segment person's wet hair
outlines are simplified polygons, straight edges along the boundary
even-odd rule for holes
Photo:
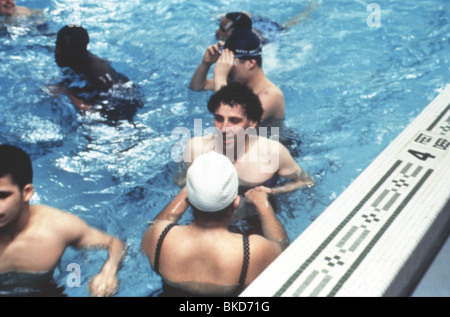
[[[87,53],[87,46],[89,42],[89,36],[87,30],[80,26],[68,26],[66,25],[58,31],[56,42],[55,58],[60,66],[66,66],[71,62],[83,56]]]
[[[9,145],[0,145],[0,178],[11,174],[12,181],[22,190],[27,184],[31,184],[33,179],[32,163],[30,158],[28,154],[21,149],[17,147]]]
[[[251,30],[252,28],[252,21],[248,15],[242,12],[228,12],[225,17],[229,20],[232,21],[231,29],[233,30],[242,29],[247,29]]]
[[[246,85],[235,82],[227,85],[223,87],[218,91],[210,97],[209,101],[207,106],[209,111],[214,114],[220,105],[222,103],[228,105],[232,107],[239,105],[243,108],[244,112],[249,120],[254,121],[259,123],[263,113],[263,109],[259,97]]]
[[[57,43],[58,43],[65,47],[82,48],[86,50],[89,43],[89,35],[86,29],[81,26],[70,26],[66,25],[58,31],[57,38]]]

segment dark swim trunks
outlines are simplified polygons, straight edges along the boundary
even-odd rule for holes
[[[266,18],[254,18],[252,22],[253,27],[259,35],[261,40],[262,44],[266,44],[273,41],[280,32],[284,30],[282,26],[277,23]]]
[[[9,272],[0,274],[0,297],[67,297],[64,293],[64,287],[58,286],[53,277],[53,272],[41,273],[28,273]]]

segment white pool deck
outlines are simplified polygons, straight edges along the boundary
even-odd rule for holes
[[[239,296],[246,297],[337,297],[448,296],[450,289],[450,243],[446,242],[450,232],[450,84],[419,115],[295,241]],[[444,288],[441,293],[436,288]]]

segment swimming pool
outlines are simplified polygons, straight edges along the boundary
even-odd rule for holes
[[[33,202],[46,204],[77,214],[89,223],[121,238],[130,246],[118,276],[120,280],[119,296],[146,296],[157,293],[161,286],[160,279],[150,268],[147,260],[140,251],[140,240],[147,224],[178,191],[172,180],[176,165],[171,156],[172,146],[181,140],[172,138],[172,131],[176,126],[193,129],[194,119],[202,119],[204,128],[210,126],[211,118],[206,109],[209,92],[193,92],[186,87],[208,44],[213,44],[218,15],[226,11],[245,10],[282,24],[312,6],[310,14],[294,26],[274,36],[273,40],[264,46],[263,63],[266,75],[284,91],[287,109],[286,123],[302,141],[297,162],[316,177],[317,186],[311,190],[287,194],[278,200],[278,214],[293,241],[420,112],[450,81],[449,40],[450,29],[448,21],[450,6],[449,1],[385,1],[381,3],[381,27],[369,27],[367,23],[369,1],[257,1],[143,1],[52,1],[16,1],[20,5],[44,10],[47,20],[47,30],[27,25],[10,26],[7,35],[1,35],[0,62],[0,143],[16,144],[29,152],[34,160],[36,194]],[[99,116],[78,114],[68,100],[51,96],[44,86],[55,83],[62,77],[53,57],[55,34],[76,11],[91,37],[90,51],[112,62],[115,69],[125,74],[141,88],[145,104],[135,117],[135,125],[123,121],[117,126],[106,125]],[[79,252],[68,249],[55,273],[58,284],[65,285],[69,273],[66,269],[69,263],[80,263],[82,287],[65,287],[68,296],[87,296],[86,283],[100,269],[107,252],[88,251]]]

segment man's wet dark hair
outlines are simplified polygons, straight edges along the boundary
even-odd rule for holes
[[[248,15],[242,12],[228,12],[225,17],[229,20],[233,22],[232,27],[231,25],[232,30],[243,29],[247,29],[251,30],[252,28],[252,21]]]
[[[259,38],[252,30],[246,29],[238,29],[233,31],[226,41],[224,47],[224,48],[228,49],[233,52],[236,58],[244,60],[249,60],[254,59],[259,67],[262,67],[262,46],[261,42]]]
[[[21,149],[17,147],[9,145],[0,145],[0,177],[11,175],[12,180],[22,191],[26,184],[31,184],[33,180],[33,175],[31,159],[27,153]]]
[[[87,46],[89,42],[89,36],[87,30],[80,26],[70,26],[66,25],[58,31],[56,43],[56,46],[63,50],[63,54],[69,54],[75,56],[84,54],[87,50]]]
[[[235,82],[233,82],[223,87],[218,91],[210,97],[209,101],[207,106],[209,111],[214,114],[220,105],[222,103],[228,105],[232,107],[239,105],[243,108],[244,112],[249,120],[259,123],[261,119],[263,113],[263,109],[259,98],[248,86]]]

